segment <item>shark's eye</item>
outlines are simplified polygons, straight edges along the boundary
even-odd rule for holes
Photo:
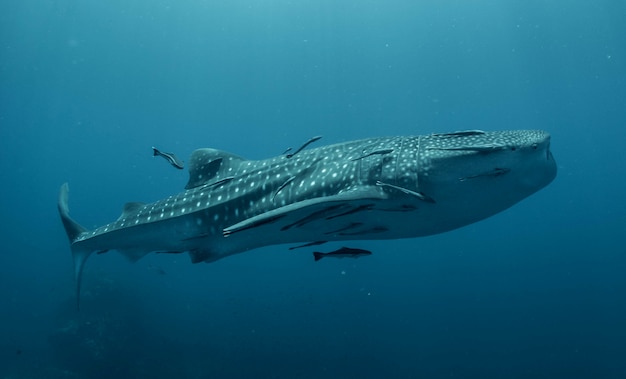
[[[514,145],[512,148],[511,146],[511,151],[516,151],[516,147]]]
[[[535,144],[532,144],[532,148],[535,150],[536,150],[538,146],[535,142]]]

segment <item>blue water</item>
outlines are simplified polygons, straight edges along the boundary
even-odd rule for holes
[[[11,0],[0,3],[0,172],[1,180],[0,319],[0,378],[552,378],[626,378],[626,204],[626,43],[626,2],[617,0],[583,1],[446,1],[352,0],[286,1]],[[186,174],[151,156],[151,145],[175,152],[185,160],[196,147],[215,147],[254,159],[272,157],[319,134],[329,143],[374,136],[423,134],[468,129],[542,128],[552,133],[552,150],[560,168],[557,179],[548,187],[501,214],[453,232],[420,239],[349,243],[350,247],[372,250],[370,258],[314,261],[309,251],[288,251],[285,246],[263,248],[212,263],[192,265],[185,255],[151,255],[132,265],[116,252],[92,256],[86,266],[81,311],[76,313],[72,264],[67,238],[55,209],[59,185],[69,181],[71,215],[89,229],[117,218],[125,201],[154,201],[180,191],[187,181]]]

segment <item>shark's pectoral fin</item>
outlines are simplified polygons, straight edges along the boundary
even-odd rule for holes
[[[371,210],[377,201],[387,199],[388,195],[374,186],[367,186],[343,192],[335,195],[313,198],[294,203],[266,212],[225,228],[223,232],[225,237],[248,230],[261,231],[262,227],[272,226],[271,230],[278,232],[300,227],[316,221],[340,220],[354,215],[359,212]]]

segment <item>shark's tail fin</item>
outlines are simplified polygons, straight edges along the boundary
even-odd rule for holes
[[[69,216],[68,197],[69,191],[69,187],[68,183],[64,183],[61,187],[59,195],[58,203],[58,207],[59,213],[69,239],[72,244],[79,235],[87,231],[87,230],[76,222]]]
[[[76,284],[77,308],[79,304],[80,287],[83,267],[87,259],[92,252],[93,251],[82,249],[74,243],[79,236],[88,230],[73,220],[69,215],[68,199],[69,185],[65,182],[61,187],[58,200],[58,208],[61,219],[69,239],[74,262],[74,269]]]

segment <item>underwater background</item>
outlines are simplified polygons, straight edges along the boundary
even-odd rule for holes
[[[0,378],[456,378],[626,378],[626,367],[626,2],[620,0],[572,1],[507,0],[455,1],[348,0],[288,1],[7,0],[0,3],[0,174],[1,178],[0,321]],[[56,207],[59,185],[69,181],[71,216],[89,229],[117,219],[125,201],[152,202],[183,190],[188,175],[152,155],[151,146],[174,152],[185,161],[195,148],[216,147],[254,160],[274,156],[315,136],[324,135],[319,145],[375,136],[427,134],[460,130],[545,129],[552,134],[551,148],[560,170],[554,183],[506,211],[484,221],[445,234],[416,239],[328,244],[324,252],[345,245],[372,251],[374,255],[358,259],[328,259],[314,263],[310,248],[290,251],[283,245],[258,249],[210,264],[191,264],[187,255],[152,254],[132,265],[116,252],[91,256],[85,268],[80,312],[76,311],[71,253]]]

